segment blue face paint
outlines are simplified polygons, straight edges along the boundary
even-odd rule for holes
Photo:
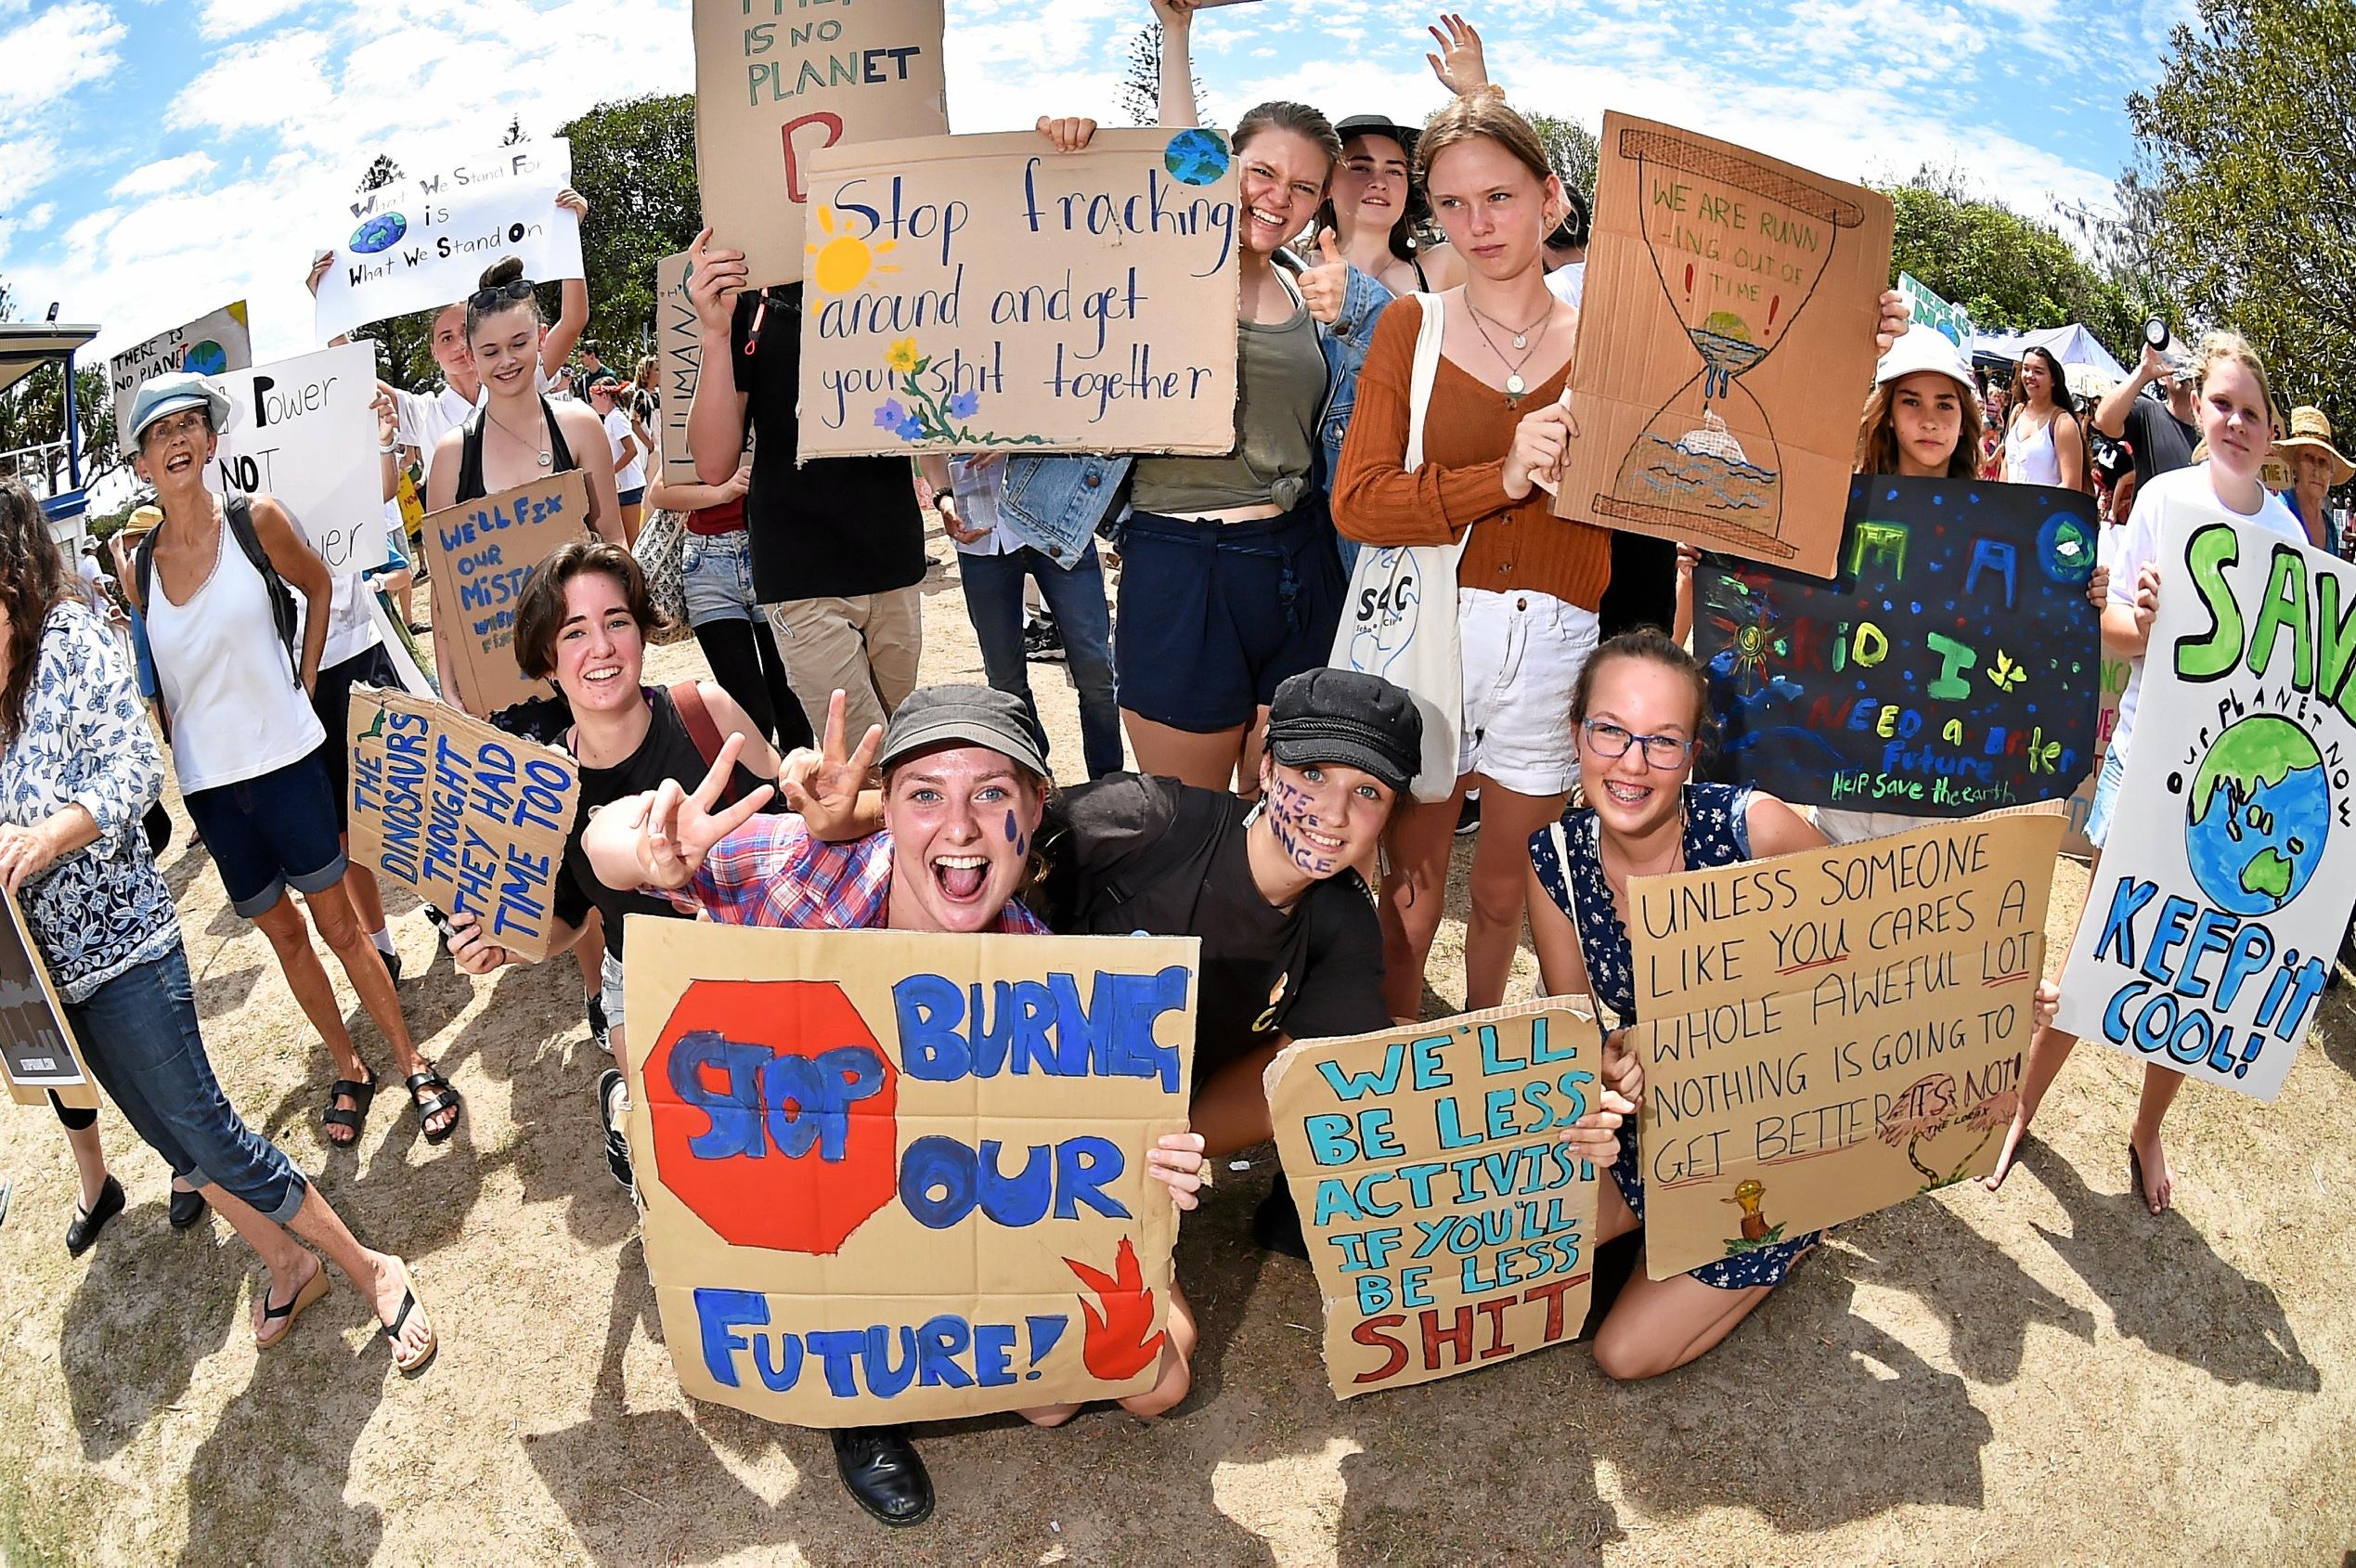
[[[1008,841],[1015,846],[1018,855],[1028,855],[1028,840],[1020,831],[1015,811],[1010,808],[1007,812],[1004,824],[1004,833]]]

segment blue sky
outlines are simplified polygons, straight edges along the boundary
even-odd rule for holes
[[[29,317],[60,300],[62,318],[102,323],[101,349],[135,342],[239,296],[251,301],[257,356],[270,359],[315,346],[302,277],[311,251],[339,232],[340,203],[378,150],[417,166],[489,148],[513,115],[537,136],[599,100],[693,86],[686,0],[17,0],[0,3],[0,273]],[[2192,0],[2104,6],[2058,0],[1793,0],[1751,6],[1677,0],[1523,0],[1470,14],[1488,38],[1491,72],[1519,104],[1596,124],[1613,107],[1729,138],[1837,176],[1898,178],[1923,162],[1957,164],[1976,186],[2032,212],[2060,201],[2103,201],[2131,148],[2123,98],[2156,77],[2168,26],[2192,15]],[[1223,123],[1262,97],[1302,97],[1338,117],[1372,110],[1420,118],[1443,98],[1422,58],[1430,8],[1395,0],[1261,0],[1208,13],[1196,25],[1197,72]],[[1127,39],[1147,18],[1146,0],[949,0],[949,97],[953,127],[967,132],[1025,127],[1042,111],[1089,113],[1116,123]]]

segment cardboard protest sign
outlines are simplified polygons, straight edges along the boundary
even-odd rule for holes
[[[408,175],[355,198],[347,206],[352,227],[324,237],[317,249],[335,253],[316,291],[315,328],[322,341],[363,325],[416,311],[439,310],[475,292],[483,270],[507,255],[522,259],[524,278],[537,282],[585,277],[577,217],[555,202],[571,179],[569,141],[559,137],[521,143]]]
[[[1821,577],[1832,573],[1857,439],[1857,410],[1872,380],[1879,298],[1888,279],[1894,213],[1887,198],[1688,131],[1613,112],[1605,114],[1581,329],[1568,387],[1582,438],[1573,444],[1555,503],[1556,513],[1619,529],[1691,542]]]
[[[2356,765],[2356,566],[2263,529],[2218,524],[2170,526],[2160,541],[2161,594],[2142,668],[2134,731],[2107,842],[2062,978],[2061,1028],[2193,1077],[2270,1101],[2277,1095],[2331,975],[2356,896],[2356,837],[2350,773]]]
[[[349,820],[351,854],[356,862],[401,883],[445,913],[476,914],[485,939],[537,961],[549,955],[555,889],[578,799],[578,766],[561,752],[514,737],[441,702],[360,684],[352,692],[348,740],[351,750]]]
[[[205,476],[207,486],[226,497],[266,492],[284,505],[333,574],[344,575],[378,565],[384,558],[383,489],[375,410],[376,377],[372,345],[357,342],[214,377],[230,400],[230,413]]]
[[[1969,311],[1942,298],[1908,272],[1898,272],[1896,286],[1909,304],[1911,321],[1933,328],[1957,345],[1968,364],[1973,352],[1974,329]]]
[[[1641,1025],[1630,1031],[1647,1077],[1640,1136],[1648,1271],[1656,1279],[1806,1234],[1990,1171],[2014,1111],[2044,957],[2043,930],[2061,829],[2059,811],[2046,807],[2001,812],[1859,843],[1630,883],[1630,927]]]
[[[5,1076],[11,1098],[20,1104],[45,1104],[51,1093],[68,1108],[90,1108],[99,1104],[96,1085],[79,1058],[45,962],[33,941],[16,895],[0,888],[0,903],[6,903],[6,921],[0,923],[0,1076]]]
[[[1100,131],[1085,152],[1057,155],[1033,132],[849,145],[813,154],[807,162],[815,227],[801,324],[800,458],[1012,447],[1049,450],[1227,452],[1236,447],[1237,177],[1224,139],[1213,130]]]
[[[1727,773],[1794,803],[1958,818],[2001,806],[2067,797],[2095,762],[2101,617],[2086,595],[2096,560],[2097,522],[2090,498],[2070,490],[1966,481],[1860,476],[1852,484],[1838,575],[1829,580],[1727,557],[1706,557],[1696,574],[1695,652],[1708,668]]]
[[[2096,851],[2086,833],[2101,767],[2117,723],[2119,704],[2128,681],[2130,666],[2107,654],[2103,659],[2100,679],[2100,696],[2096,720],[2094,767],[2066,800],[2062,853],[2083,860],[2091,860]]]
[[[549,683],[524,677],[513,652],[514,607],[531,569],[562,545],[589,536],[587,479],[578,470],[550,475],[425,517],[422,525],[439,657],[447,665],[436,671],[445,696],[468,712],[485,718],[510,705],[549,693]]]
[[[155,375],[184,369],[209,376],[252,367],[252,346],[246,303],[242,299],[208,313],[185,325],[164,331],[110,358],[109,378],[117,423],[119,449],[127,454],[134,449],[130,434],[131,414],[138,387]]]
[[[655,344],[660,408],[657,434],[661,445],[663,482],[674,485],[701,483],[688,443],[688,426],[702,352],[699,319],[685,292],[690,259],[684,253],[661,259],[657,264],[655,296]]]
[[[721,243],[744,252],[751,287],[795,282],[804,277],[808,161],[817,149],[884,137],[943,136],[948,132],[942,52],[943,0],[888,0],[788,5],[785,0],[693,0],[697,169],[702,210]]]
[[[770,1419],[819,1427],[939,1419],[1146,1392],[1156,1381],[1171,1286],[1176,1212],[1145,1160],[1159,1136],[1186,1128],[1199,943],[1196,940],[758,930],[631,915],[626,1044],[632,1103],[627,1127],[641,1199],[646,1260],[677,1373],[686,1393]]]
[[[1599,1099],[1599,1035],[1593,1018],[1544,1000],[1358,1037],[1294,1043],[1273,1061],[1265,1077],[1283,1168],[1301,1214],[1325,1306],[1325,1357],[1336,1398],[1420,1383],[1567,1341],[1582,1328],[1589,1304],[1597,1170],[1574,1157],[1563,1133]]]

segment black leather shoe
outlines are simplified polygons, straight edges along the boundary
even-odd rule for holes
[[[77,1209],[75,1217],[70,1225],[66,1236],[66,1243],[71,1256],[79,1257],[92,1246],[107,1223],[123,1209],[125,1200],[123,1190],[115,1176],[109,1174],[97,1200],[87,1212]]]
[[[1276,1169],[1274,1186],[1254,1212],[1251,1228],[1255,1243],[1263,1250],[1307,1261],[1309,1253],[1298,1210],[1281,1166]]]
[[[172,1188],[169,1197],[169,1223],[175,1231],[186,1231],[195,1226],[205,1217],[209,1206],[201,1192]]]
[[[914,1526],[930,1517],[935,1508],[935,1493],[927,1472],[913,1445],[898,1427],[864,1427],[835,1430],[832,1434],[839,1473],[848,1490],[861,1508],[878,1521],[894,1527]]]

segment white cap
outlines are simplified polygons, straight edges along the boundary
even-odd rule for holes
[[[1946,375],[1959,382],[1966,393],[1976,394],[1976,385],[1958,346],[1936,329],[1918,322],[1910,327],[1877,363],[1876,385],[1885,385],[1917,372],[1933,371]]]

